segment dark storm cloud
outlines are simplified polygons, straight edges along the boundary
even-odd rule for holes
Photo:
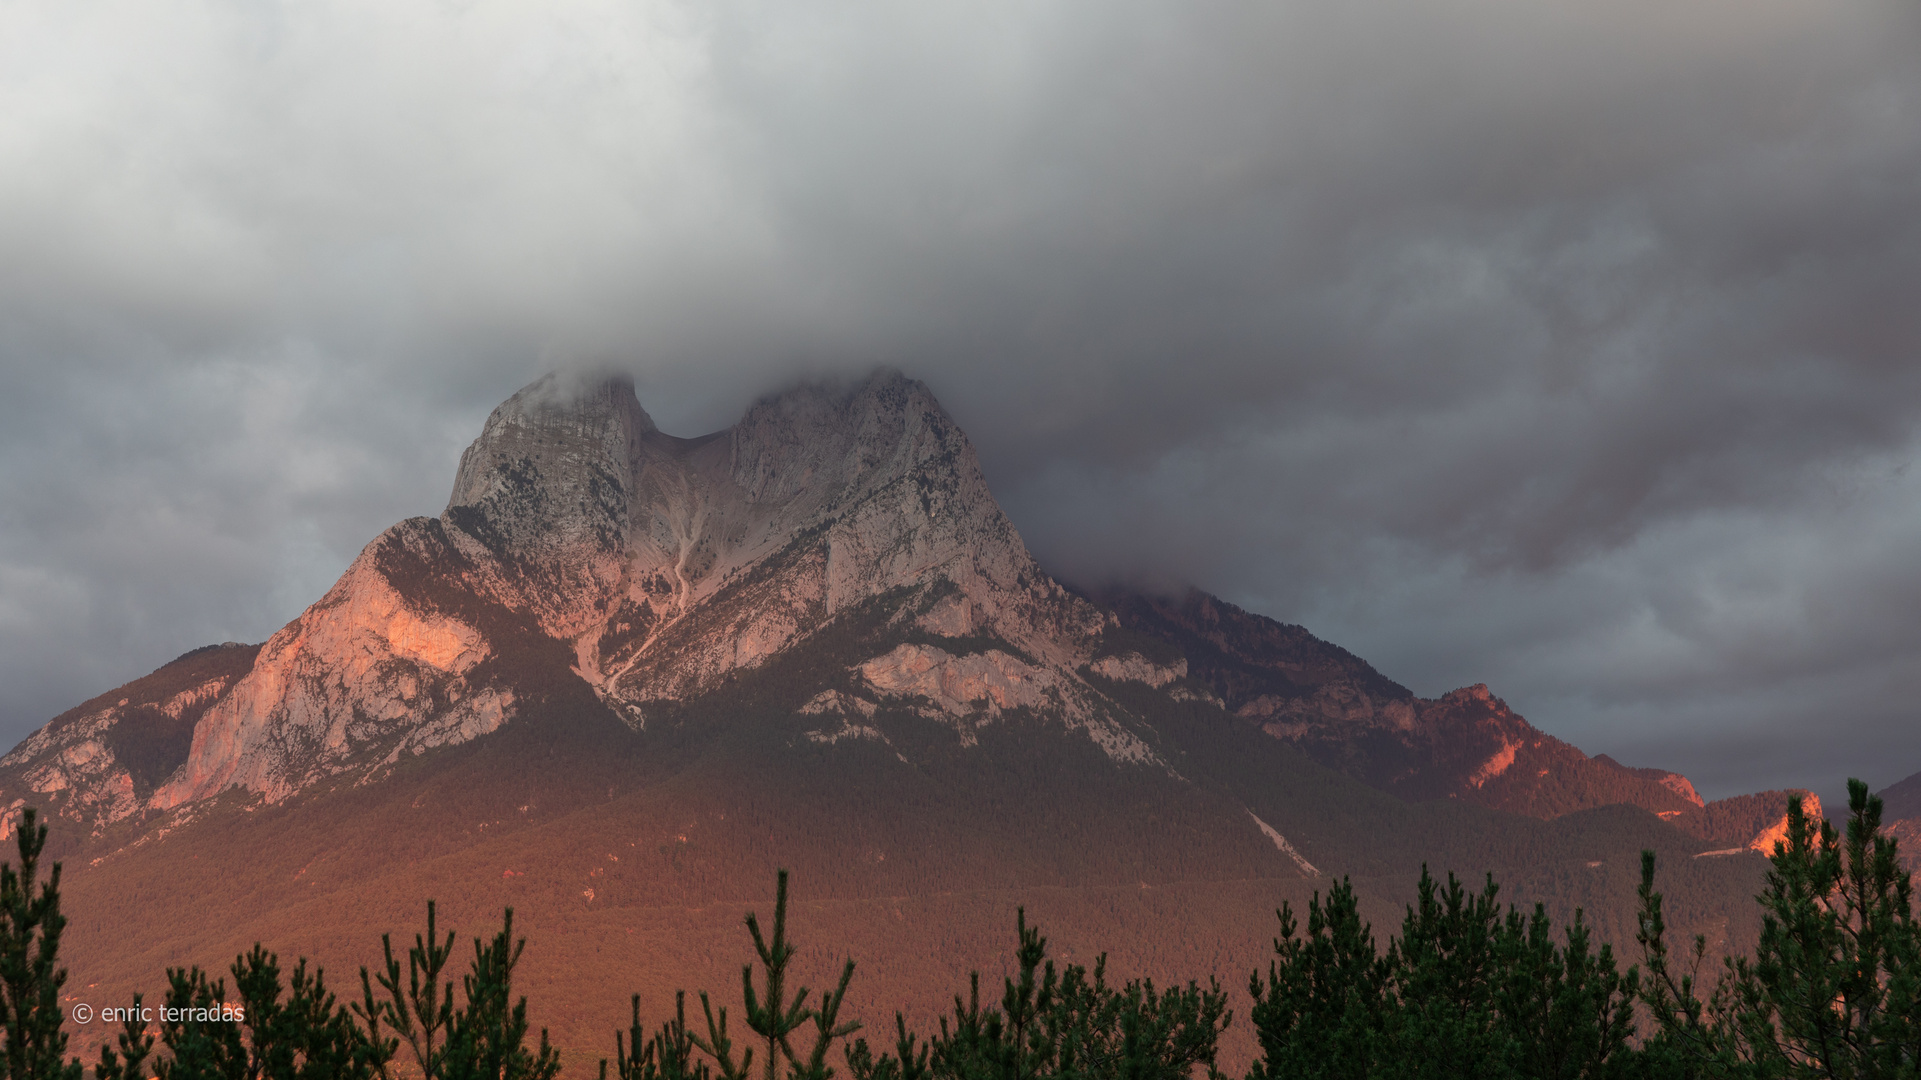
[[[998,492],[1042,559],[1073,579],[1199,584],[1344,643],[1424,694],[1485,680],[1538,723],[1590,750],[1688,770],[1714,792],[1863,774],[1883,783],[1921,767],[1915,657],[1921,650],[1921,492],[1911,471],[1921,410],[1921,15],[1911,3],[1519,3],[610,4],[551,4],[12,5],[0,20],[0,683],[12,738],[65,706],[209,639],[260,639],[323,590],[362,543],[399,516],[438,511],[459,449],[494,403],[547,366],[608,362],[633,370],[649,411],[682,435],[723,425],[754,395],[798,375],[892,363],[927,380],[973,436]]]

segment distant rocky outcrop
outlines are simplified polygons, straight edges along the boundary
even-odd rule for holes
[[[1771,854],[1776,843],[1786,838],[1789,800],[1797,795],[1802,799],[1804,812],[1817,821],[1823,816],[1821,802],[1815,793],[1801,789],[1769,791],[1726,798],[1680,814],[1662,814],[1676,827],[1715,846],[1717,853],[1748,851]]]

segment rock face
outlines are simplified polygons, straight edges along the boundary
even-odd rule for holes
[[[966,748],[985,725],[1019,720],[1051,724],[1094,745],[1116,766],[1174,771],[1141,713],[1119,704],[1129,686],[1217,710],[1224,721],[1252,725],[1353,777],[1411,800],[1456,799],[1543,818],[1624,801],[1673,817],[1705,813],[1686,778],[1590,757],[1534,728],[1482,685],[1422,700],[1340,648],[1197,592],[1182,598],[1073,594],[1042,572],[989,492],[970,443],[922,384],[886,370],[850,386],[804,385],[757,401],[732,428],[688,440],[660,432],[623,378],[543,377],[499,406],[463,456],[443,515],[400,522],[372,541],[326,595],[258,648],[232,646],[193,655],[48,724],[0,762],[0,797],[13,807],[37,803],[101,829],[148,814],[181,813],[228,793],[275,803],[320,785],[375,782],[407,756],[473,739],[546,709],[605,709],[635,729],[852,621],[884,627],[886,640],[809,674],[795,714],[819,719],[813,743],[885,740],[867,721],[880,709],[906,709],[947,729]]]
[[[1786,838],[1788,805],[1791,798],[1802,797],[1805,812],[1817,820],[1822,816],[1821,802],[1815,793],[1801,789],[1769,791],[1732,797],[1707,804],[1698,809],[1661,815],[1678,828],[1715,846],[1717,854],[1752,851],[1771,855],[1775,842]]]
[[[444,542],[439,533],[409,522],[395,527],[367,548],[325,597],[262,645],[252,670],[219,697],[195,726],[188,760],[151,798],[152,807],[165,809],[209,797],[235,785],[276,800],[374,755],[390,764],[400,752],[469,739],[497,728],[513,712],[512,688],[474,683],[467,678],[496,648],[478,628],[413,601],[382,571],[383,557],[394,547],[430,548]]]
[[[373,779],[403,755],[475,738],[514,718],[530,681],[576,680],[636,728],[657,706],[693,699],[735,670],[759,665],[854,607],[886,595],[902,624],[935,639],[994,640],[1004,652],[927,647],[907,658],[890,654],[861,665],[867,699],[913,697],[949,717],[1022,708],[1046,713],[1090,735],[1122,760],[1153,761],[1153,752],[1102,715],[1073,668],[1087,659],[1105,616],[1041,572],[987,489],[971,445],[922,384],[884,371],[852,387],[804,386],[758,401],[733,428],[690,440],[659,432],[624,379],[543,378],[503,402],[462,457],[449,505],[440,518],[405,520],[371,542],[328,594],[261,646],[250,671],[193,689],[195,717],[185,758],[153,789],[141,791],[98,735],[119,722],[113,709],[40,731],[9,756],[2,782],[16,802],[60,792],[97,824],[192,804],[236,787],[273,802],[341,774]]]
[[[950,636],[990,630],[1058,662],[1072,658],[1057,642],[1099,629],[1100,614],[1069,596],[1040,571],[988,491],[970,444],[921,384],[884,372],[847,392],[813,385],[761,400],[731,429],[693,440],[664,435],[653,426],[625,382],[612,381],[569,392],[550,376],[501,405],[463,459],[445,520],[468,557],[491,564],[486,591],[508,607],[533,613],[545,634],[572,644],[580,676],[640,720],[649,701],[686,699],[734,668],[757,664],[849,606],[897,588],[946,590],[922,622]]]
[[[149,675],[71,709],[36,731],[0,760],[0,796],[5,798],[0,838],[11,835],[16,811],[32,802],[101,828],[139,814],[161,784],[187,761],[198,720],[250,670],[261,647],[230,643],[193,650]]]

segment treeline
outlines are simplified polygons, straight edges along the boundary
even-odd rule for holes
[[[1272,959],[1248,984],[1259,1054],[1245,1080],[1401,1078],[1921,1078],[1921,929],[1895,840],[1881,830],[1882,803],[1854,780],[1845,835],[1793,804],[1761,896],[1762,930],[1756,952],[1706,972],[1707,940],[1670,948],[1652,852],[1643,855],[1637,963],[1624,969],[1609,944],[1596,944],[1580,913],[1558,927],[1538,904],[1530,914],[1502,904],[1491,876],[1479,891],[1424,874],[1397,936],[1377,944],[1347,881],[1310,901],[1304,924],[1283,904]],[[1219,1080],[1218,1039],[1234,1018],[1218,982],[1161,988],[1144,979],[1109,986],[1104,964],[1056,966],[1040,933],[1017,917],[1014,973],[984,996],[977,973],[934,1032],[912,1032],[902,1017],[875,1043],[840,1015],[856,969],[850,959],[825,993],[789,985],[795,948],[787,932],[787,874],[780,873],[770,932],[751,914],[745,921],[754,952],[731,1008],[702,991],[693,1016],[682,993],[674,1017],[650,1029],[634,995],[630,1029],[613,1035],[613,1058],[599,1062],[600,1080],[958,1080]],[[195,968],[169,970],[164,1004],[115,1009],[121,1027],[92,1070],[99,1080],[374,1080],[553,1080],[561,1064],[544,1031],[534,1037],[512,977],[526,943],[514,937],[511,908],[491,940],[475,940],[465,972],[454,966],[455,935],[439,933],[431,901],[425,929],[400,956],[383,936],[383,960],[343,1002],[302,959],[289,971],[258,945],[217,978]],[[61,996],[59,866],[38,877],[46,830],[28,810],[18,831],[19,867],[0,866],[0,1080],[81,1080],[87,1069],[68,1053]]]

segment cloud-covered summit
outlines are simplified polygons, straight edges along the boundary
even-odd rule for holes
[[[0,305],[0,712],[15,733],[204,641],[265,638],[392,519],[437,510],[458,452],[496,401],[554,364],[627,369],[662,429],[687,436],[722,426],[755,396],[800,377],[895,365],[928,382],[973,438],[997,493],[1041,560],[1067,577],[1190,581],[1343,643],[1422,694],[1486,680],[1545,728],[1593,750],[1688,771],[1708,792],[1894,778],[1921,767],[1914,736],[1921,491],[1912,471],[1920,409],[1921,9],[1898,2],[1324,3],[755,4],[69,5],[34,0],[0,9]]]

